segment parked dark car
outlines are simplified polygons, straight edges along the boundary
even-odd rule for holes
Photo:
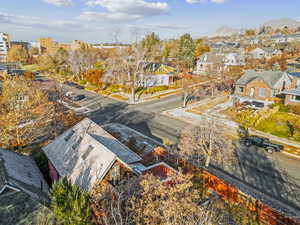
[[[66,85],[74,87],[80,89],[84,89],[84,87],[73,82],[69,81],[65,81],[64,84],[66,84]]]
[[[249,147],[252,145],[254,145],[258,147],[264,148],[267,152],[271,154],[274,152],[281,152],[279,151],[283,150],[283,146],[281,145],[270,142],[270,140],[266,138],[264,138],[257,136],[246,136],[248,137],[243,137],[241,140],[244,145],[248,147]]]
[[[255,101],[244,101],[243,103],[242,101],[242,106],[247,107],[255,108],[256,109],[263,108],[265,106],[264,103]]]
[[[85,98],[85,96],[83,95],[78,95],[74,96],[71,96],[71,100],[75,101],[79,101]]]
[[[81,94],[82,95],[76,95],[75,93],[71,92],[67,92],[65,95],[67,98],[73,101],[79,101],[85,98],[85,95]]]

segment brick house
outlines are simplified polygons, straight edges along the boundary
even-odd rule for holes
[[[284,96],[282,96],[282,92],[293,88],[293,79],[288,73],[279,71],[264,71],[260,72],[252,70],[249,70],[236,82],[234,96],[238,98],[240,102],[249,101],[255,101],[264,103],[266,105],[274,103],[275,98],[280,98],[284,99]]]
[[[289,73],[289,75],[292,79],[292,82],[291,89],[287,90],[285,90],[281,93],[285,96],[285,101],[284,101],[286,105],[300,105],[300,73],[298,72],[293,72]]]

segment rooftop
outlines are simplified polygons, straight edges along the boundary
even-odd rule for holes
[[[5,150],[0,149],[0,194],[4,190],[6,186],[12,187],[26,193],[32,198],[38,201],[43,202],[48,202],[48,196],[47,194],[49,190],[48,186],[34,160],[30,156],[21,155],[11,151]]]
[[[82,189],[89,190],[97,180],[102,180],[115,161],[118,160],[129,167],[134,163],[141,161],[141,157],[122,144],[115,138],[98,125],[89,119],[86,118],[65,132],[44,148],[43,150],[48,158],[56,169],[60,176],[65,176],[69,178]]]
[[[267,83],[269,87],[273,88],[274,86],[285,73],[286,72],[276,71],[264,71],[260,72],[252,70],[248,70],[236,83],[238,85],[246,85],[252,81],[256,79],[260,79]]]

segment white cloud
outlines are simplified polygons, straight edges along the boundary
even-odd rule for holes
[[[89,0],[86,4],[92,7],[99,6],[103,8],[108,12],[101,13],[86,11],[88,12],[83,12],[80,18],[85,19],[104,20],[121,21],[126,20],[126,21],[138,19],[150,16],[153,16],[167,13],[169,10],[169,5],[165,2],[148,2],[144,0]],[[91,18],[93,14],[94,18]]]
[[[226,1],[224,0],[211,0],[211,2],[216,3],[224,3]]]
[[[223,3],[227,0],[186,0],[187,3],[192,4],[199,3],[203,3],[207,2],[216,3],[221,4],[219,3]]]
[[[65,6],[69,6],[73,4],[73,1],[71,0],[42,0],[45,2],[49,4],[56,5],[54,6],[60,7]]]
[[[68,21],[58,20],[50,20],[37,17],[25,16],[10,14],[0,12],[0,24],[12,25],[22,27],[28,27],[41,29],[57,31],[62,31],[60,32],[69,31],[78,31],[87,30],[87,28],[82,24]]]
[[[109,22],[129,21],[138,19],[142,18],[142,16],[137,14],[116,13],[101,13],[90,11],[84,11],[79,17],[79,19],[90,21],[111,21]]]

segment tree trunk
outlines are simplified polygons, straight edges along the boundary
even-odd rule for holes
[[[207,155],[205,162],[205,167],[208,167],[210,163],[211,155]]]
[[[187,91],[184,91],[183,96],[183,106],[181,107],[186,108],[187,105],[188,95]]]
[[[135,90],[134,85],[132,85],[131,90],[131,103],[135,103]]]
[[[132,81],[131,86],[132,84],[131,89],[131,102],[132,104],[135,103],[135,74],[133,74],[132,77]]]

